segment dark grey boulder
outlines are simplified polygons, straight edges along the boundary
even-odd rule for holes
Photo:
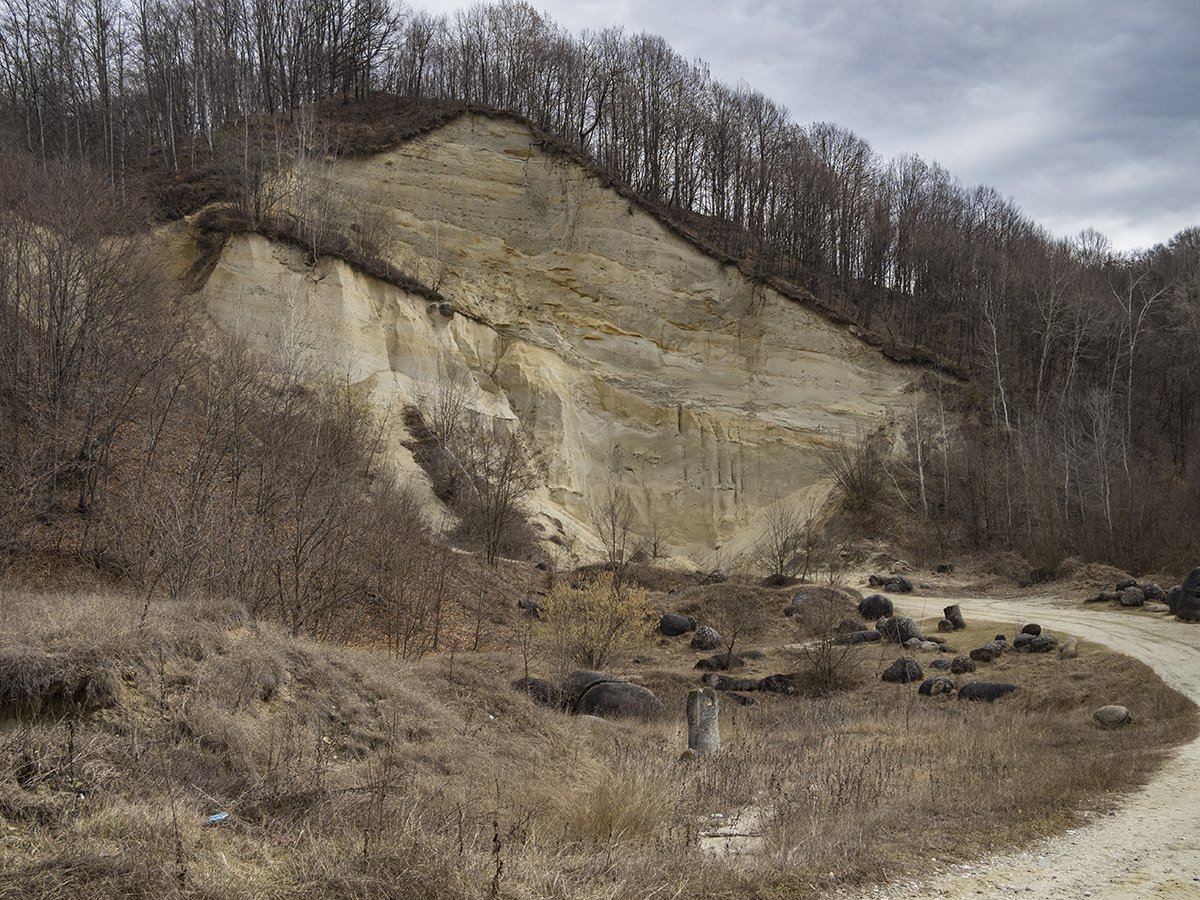
[[[710,651],[718,649],[723,646],[723,640],[720,634],[710,626],[703,625],[696,628],[690,643],[692,649],[703,651]]]
[[[513,687],[520,692],[525,693],[538,705],[549,708],[560,709],[564,706],[564,698],[562,690],[550,682],[542,679],[528,677],[519,679],[513,683]]]
[[[1035,623],[1029,623],[1022,627],[1021,633],[1034,636],[1038,636],[1042,633],[1042,629],[1040,625]]]
[[[661,634],[671,637],[683,635],[696,629],[695,617],[668,613],[661,617],[658,628]]]
[[[839,634],[834,636],[834,643],[840,645],[855,645],[863,643],[868,643],[880,641],[882,636],[877,630],[862,630],[860,631]]]
[[[1034,638],[1027,647],[1027,652],[1036,653],[1049,653],[1056,649],[1058,645],[1058,640],[1054,636],[1047,634],[1043,634]]]
[[[1122,590],[1120,594],[1120,604],[1124,607],[1134,608],[1144,605],[1145,600],[1145,596],[1142,590],[1136,586],[1131,586]]]
[[[920,630],[912,618],[905,616],[894,616],[890,618],[882,618],[876,622],[876,629],[886,639],[895,643],[902,644],[911,639],[921,637]]]
[[[993,643],[971,650],[969,654],[970,658],[976,662],[993,662],[1002,654]]]
[[[907,593],[912,592],[913,586],[910,580],[903,576],[891,576],[884,584],[884,589],[893,593]]]
[[[924,677],[923,669],[917,660],[911,657],[905,656],[897,659],[881,676],[882,681],[893,683],[908,683],[920,680]]]
[[[938,670],[950,670],[952,666],[952,661],[945,658],[934,659],[930,664],[930,668]]]
[[[943,618],[937,624],[938,631],[942,633],[948,633],[956,630],[952,622]]]
[[[799,676],[791,674],[773,674],[764,677],[758,681],[758,690],[768,693],[774,693],[788,695],[793,695],[799,693]]]
[[[700,660],[694,665],[694,669],[708,671],[722,671],[734,668],[738,668],[744,666],[744,661],[742,657],[736,654],[730,657],[726,654],[715,654]]]
[[[1189,574],[1180,587],[1180,592],[1175,610],[1175,614],[1180,620],[1192,622],[1200,621],[1200,568],[1196,568]]]
[[[976,662],[968,656],[958,656],[951,662],[951,672],[954,674],[962,674],[971,673],[976,671]]]
[[[1035,639],[1035,635],[1023,632],[1016,637],[1013,644],[1013,649],[1019,652],[1025,652],[1033,641]]]
[[[1176,615],[1182,595],[1182,589],[1181,585],[1175,585],[1167,591],[1165,601],[1171,613]]]
[[[578,670],[568,674],[564,680],[562,691],[564,707],[572,711],[577,711],[579,702],[585,693],[596,684],[608,682],[620,681],[621,679],[604,673],[588,670]]]
[[[863,599],[858,605],[858,611],[864,619],[874,621],[880,618],[893,616],[894,608],[891,599],[881,594],[872,594]]]
[[[987,682],[971,682],[961,687],[958,692],[958,700],[962,700],[992,702],[1004,696],[1017,690],[1017,686],[1011,684]]]
[[[871,574],[868,578],[868,584],[873,587],[882,587],[885,583],[887,579],[886,576],[882,576],[877,574]]]
[[[966,624],[959,605],[955,604],[947,606],[943,609],[943,613],[945,620],[949,621],[955,630],[961,630],[966,628]]]
[[[1004,634],[997,634],[991,643],[995,644],[1000,648],[1001,652],[1008,650],[1010,646]]]
[[[943,676],[927,678],[920,686],[918,690],[919,694],[925,696],[935,696],[952,694],[956,688],[954,680]]]
[[[1136,586],[1137,584],[1136,579],[1129,578],[1116,582],[1115,589],[1118,593],[1128,588]]]
[[[651,719],[661,717],[665,711],[662,703],[653,692],[643,686],[625,682],[602,682],[593,685],[583,694],[578,704],[578,712],[582,715],[593,715],[602,718],[632,718]]]
[[[702,683],[719,691],[755,691],[759,689],[759,680],[754,678],[739,678],[713,674],[709,674],[701,677]]]
[[[1154,582],[1146,582],[1140,585],[1140,587],[1147,602],[1165,602],[1166,598],[1166,592]]]

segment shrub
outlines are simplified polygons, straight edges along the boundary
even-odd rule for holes
[[[645,589],[627,582],[617,587],[612,573],[604,572],[576,588],[560,583],[547,595],[544,610],[563,661],[593,669],[602,669],[628,650],[634,643],[648,635],[653,612]]]

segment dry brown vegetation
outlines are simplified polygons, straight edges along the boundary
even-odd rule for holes
[[[521,664],[509,650],[442,655],[406,662],[379,651],[319,644],[253,620],[236,603],[156,603],[141,629],[139,598],[104,590],[46,593],[10,590],[0,592],[0,891],[6,896],[345,896],[498,897],[799,896],[919,869],[930,857],[962,856],[1070,824],[1079,811],[1141,781],[1172,745],[1196,734],[1195,710],[1142,665],[1084,644],[1078,660],[1008,654],[987,674],[1022,685],[1020,693],[991,707],[918,697],[914,686],[884,685],[877,675],[899,652],[876,645],[856,650],[865,678],[854,690],[820,696],[759,696],[755,707],[723,703],[723,754],[683,764],[683,696],[695,679],[685,639],[655,638],[641,647],[631,676],[653,687],[676,714],[665,723],[590,722],[538,707],[509,687]],[[719,859],[698,849],[698,835],[711,813],[731,815],[751,807],[761,812],[766,849],[758,854]],[[775,611],[757,643],[768,651],[755,672],[786,671],[794,664],[779,644],[795,637],[795,626]],[[1137,706],[1137,725],[1119,732],[1098,731],[1089,721],[1092,708],[1112,701]],[[978,624],[952,637],[965,649],[995,633],[997,625]],[[514,638],[522,620],[508,613],[492,637],[499,646]],[[771,611],[791,593],[741,587]],[[706,588],[654,600],[706,604]],[[206,815],[230,811],[228,824],[206,828]]]

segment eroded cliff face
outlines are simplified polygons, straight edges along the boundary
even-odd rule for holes
[[[535,505],[547,538],[561,530],[591,546],[588,508],[613,484],[628,492],[643,522],[666,526],[676,552],[710,565],[719,546],[726,560],[752,537],[755,519],[772,503],[826,492],[818,451],[824,444],[886,425],[913,373],[795,301],[757,285],[693,247],[573,163],[543,153],[525,127],[510,121],[469,115],[391,152],[338,165],[338,178],[385,210],[398,236],[394,265],[438,286],[456,311],[451,317],[426,300],[357,272],[338,260],[324,260],[313,270],[293,250],[252,235],[229,240],[199,295],[220,327],[241,333],[273,352],[302,353],[310,365],[371,384],[376,402],[392,412],[434,393],[439,378],[462,378],[472,407],[513,422],[545,453],[549,477]],[[423,477],[397,434],[393,452],[402,472],[419,482]],[[187,258],[186,231],[171,235],[178,259]]]

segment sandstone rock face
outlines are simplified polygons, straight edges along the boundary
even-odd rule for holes
[[[546,455],[547,484],[534,503],[544,538],[559,532],[580,538],[582,552],[597,546],[588,524],[588,507],[614,482],[631,496],[643,526],[653,519],[672,523],[676,552],[702,558],[718,545],[735,554],[764,508],[781,499],[819,496],[829,489],[818,452],[834,440],[885,426],[912,374],[807,306],[750,280],[687,243],[574,163],[543,151],[523,125],[468,114],[431,133],[371,158],[338,162],[336,177],[385,212],[397,238],[392,264],[440,290],[452,312],[328,258],[309,268],[298,252],[254,235],[230,238],[198,290],[216,324],[274,352],[300,353],[312,367],[371,385],[380,408],[396,410],[433,394],[439,379],[462,379],[470,406],[521,430]],[[186,226],[163,233],[164,252],[180,272],[199,255]],[[398,421],[391,450],[403,474],[421,480]]]

